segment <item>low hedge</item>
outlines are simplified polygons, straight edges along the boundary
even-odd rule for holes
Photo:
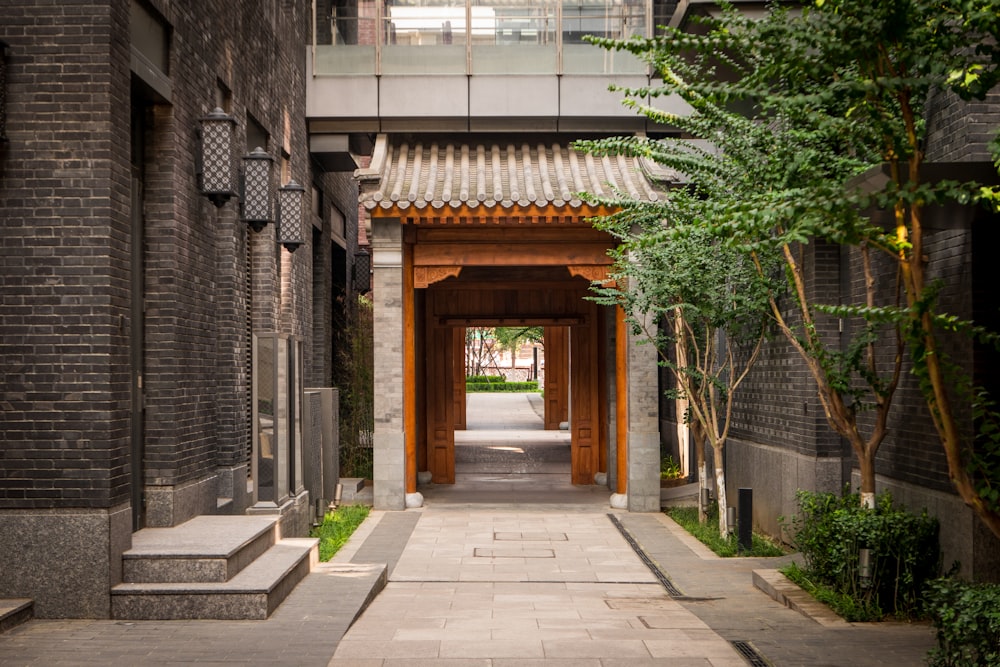
[[[506,377],[502,375],[475,375],[466,377],[466,383],[473,383],[477,384],[484,383],[499,383],[501,384],[506,382]]]
[[[525,382],[506,382],[502,383],[492,382],[466,382],[466,388],[467,393],[499,392],[523,392],[538,391],[538,381],[527,381]]]
[[[940,549],[938,541],[938,521],[925,512],[914,514],[894,505],[890,493],[878,494],[875,509],[862,508],[859,495],[846,493],[840,497],[829,493],[813,493],[801,490],[796,494],[801,513],[791,518],[792,543],[803,555],[805,562],[804,572],[813,581],[827,586],[836,593],[852,598],[857,609],[868,609],[869,620],[877,620],[881,615],[914,616],[919,612],[921,594],[928,582],[940,576]],[[859,565],[859,553],[862,546],[870,550],[870,576],[863,580]]]
[[[1000,584],[975,584],[956,579],[945,578],[932,581],[925,592],[925,608],[937,629],[938,647],[928,653],[928,664],[932,667],[1000,667]]]

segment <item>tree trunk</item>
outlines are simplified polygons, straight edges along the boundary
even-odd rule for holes
[[[858,455],[859,460],[861,480],[860,491],[860,504],[862,508],[875,509],[875,502],[876,488],[875,473],[874,448],[869,449],[862,446],[861,448],[856,447],[855,450]]]
[[[709,488],[709,471],[705,457],[705,449],[704,451],[705,439],[704,431],[699,421],[695,420],[690,423],[690,429],[695,445],[696,463],[699,479],[698,508],[698,515],[699,523],[703,524],[707,523],[708,514],[707,511],[707,491]]]
[[[713,442],[713,454],[715,469],[716,491],[718,500],[719,520],[719,526],[720,536],[725,538],[729,532],[726,490],[725,475],[723,463],[724,458],[723,443],[717,445]]]

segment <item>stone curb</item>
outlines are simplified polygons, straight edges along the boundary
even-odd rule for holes
[[[779,570],[773,569],[765,570],[752,570],[752,577],[753,585],[776,601],[825,627],[836,628],[843,628],[850,627],[853,625],[838,616],[824,604],[814,599],[811,595],[789,580]]]

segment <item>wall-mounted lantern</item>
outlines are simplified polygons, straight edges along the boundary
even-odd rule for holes
[[[303,232],[303,213],[302,213],[305,188],[293,180],[278,189],[278,207],[277,242],[285,247],[289,252],[293,252],[304,243]]]
[[[256,148],[243,158],[242,199],[242,220],[247,223],[253,231],[260,232],[269,223],[273,222],[273,203],[274,189],[272,175],[274,158],[260,147]]]
[[[236,119],[226,113],[220,108],[215,108],[211,113],[200,119],[201,127],[201,148],[199,178],[199,189],[215,206],[220,207],[236,194],[236,178],[233,160],[234,129],[236,125]]]
[[[355,291],[360,294],[364,294],[371,290],[371,256],[368,251],[364,249],[360,249],[354,256],[353,274],[352,279]]]

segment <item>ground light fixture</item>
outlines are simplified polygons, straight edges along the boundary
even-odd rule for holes
[[[259,146],[243,157],[243,167],[241,209],[241,216],[254,232],[261,232],[267,224],[273,222],[273,207],[274,187],[272,173],[274,158]]]
[[[872,584],[872,554],[869,548],[863,547],[859,549],[859,576],[861,588],[866,589],[870,588]]]
[[[303,232],[303,212],[302,214],[305,187],[292,180],[278,189],[277,243],[281,244],[288,252],[293,252],[304,243]]]
[[[204,195],[217,207],[221,207],[236,194],[236,176],[233,164],[233,148],[236,119],[217,107],[206,116],[200,119],[201,152],[198,177],[200,193]]]

